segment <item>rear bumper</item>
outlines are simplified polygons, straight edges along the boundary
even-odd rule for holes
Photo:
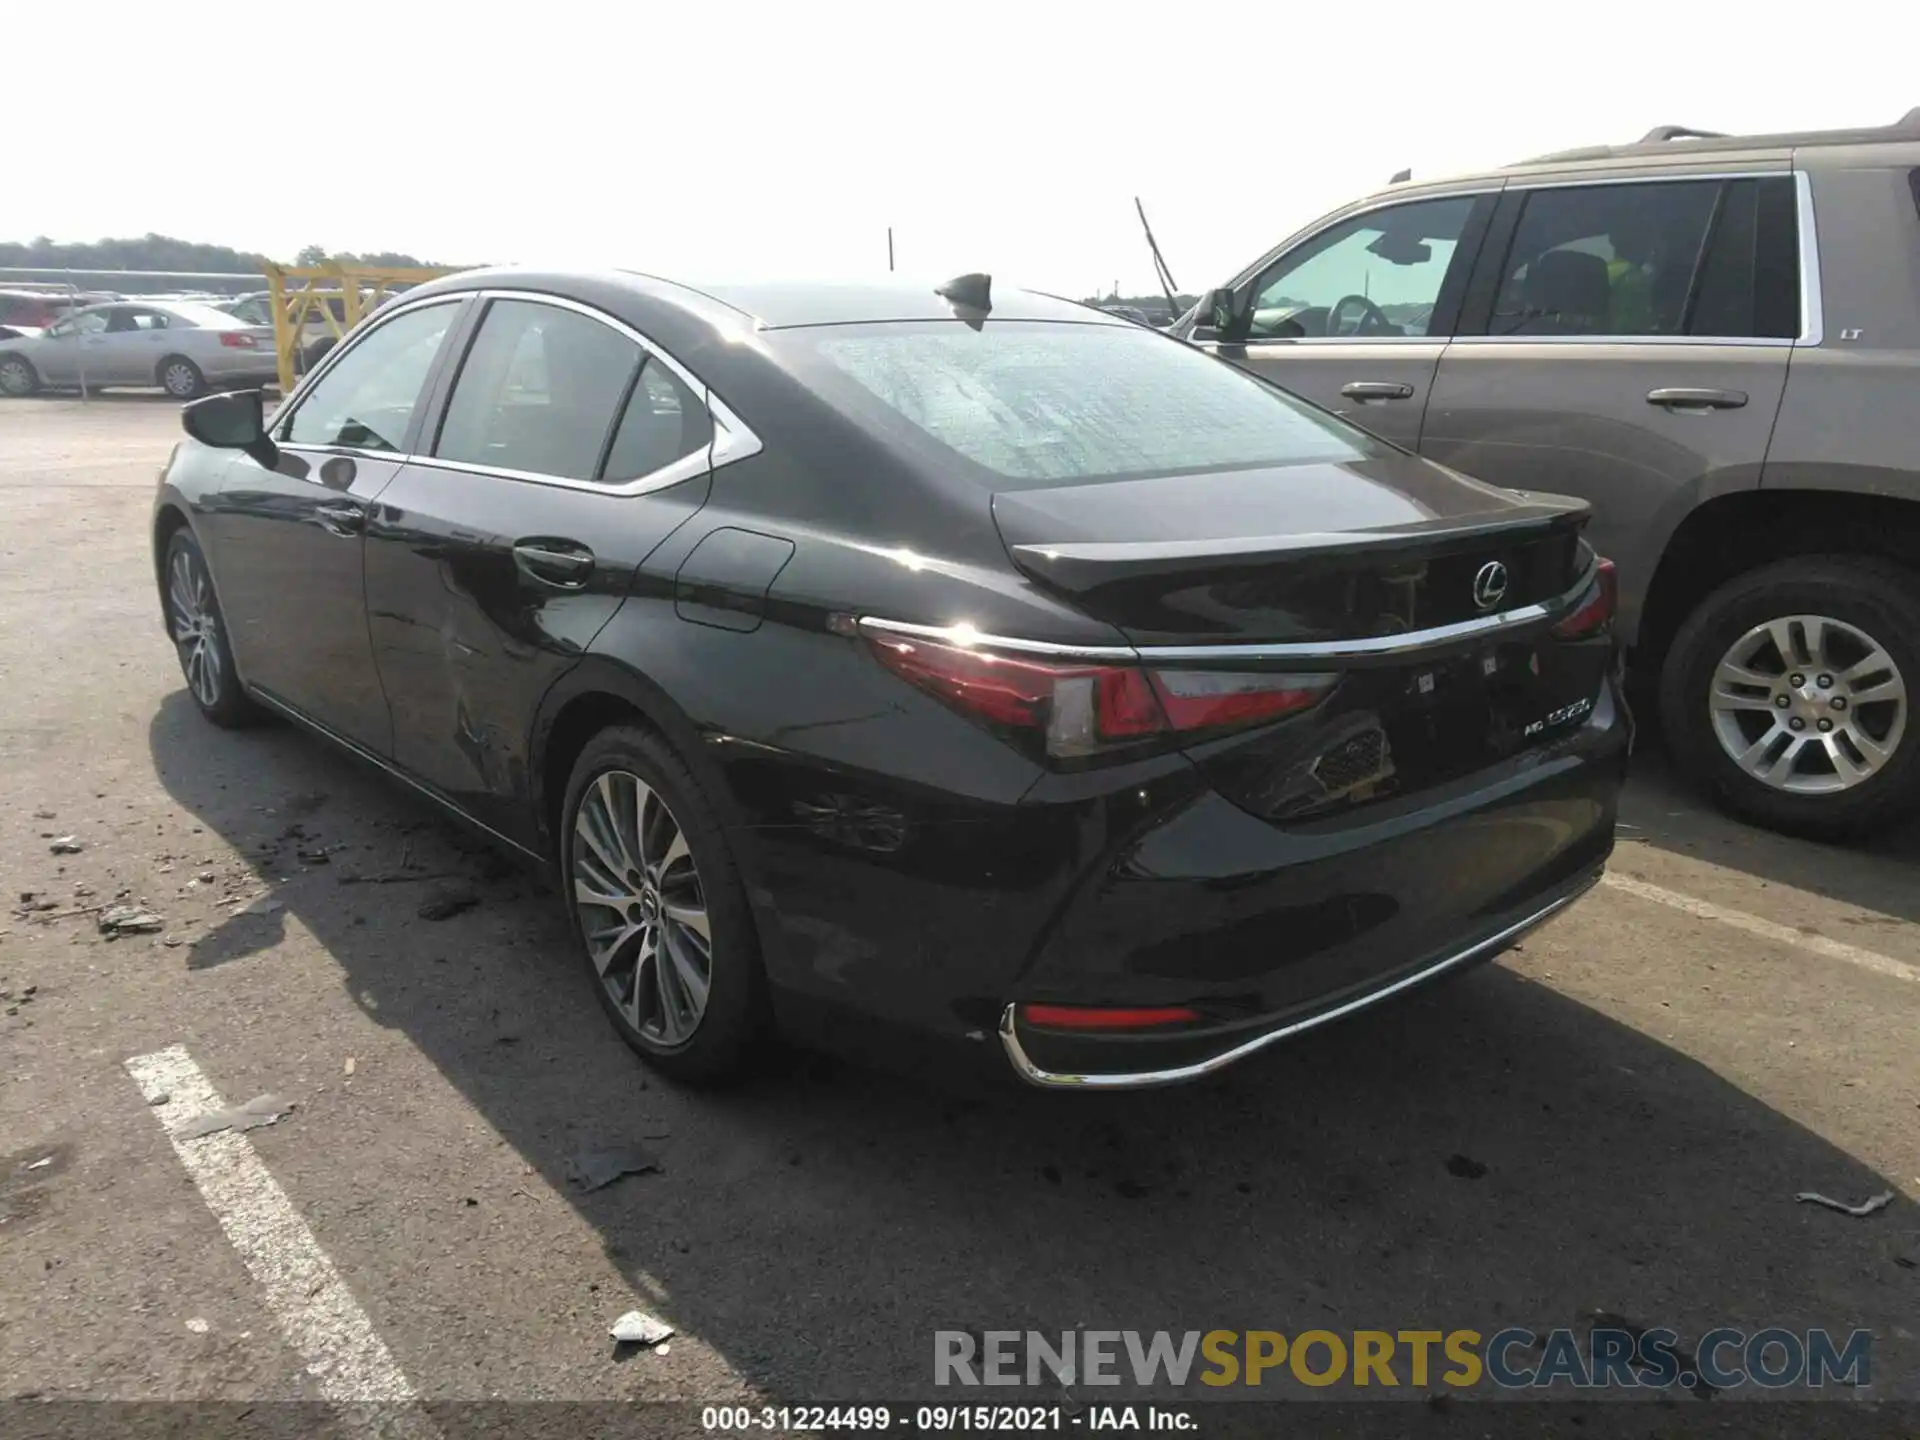
[[[1403,802],[1379,802],[1342,817],[1279,826],[1260,821],[1214,794],[1199,798],[1093,868],[1056,915],[1046,937],[995,1008],[1000,1045],[1016,1073],[1033,1084],[1071,1088],[1126,1088],[1193,1080],[1278,1042],[1500,953],[1595,883],[1609,855],[1631,732],[1629,714],[1609,681],[1588,721],[1562,739]],[[1182,1007],[1198,1018],[1142,1030],[1065,1029],[1028,1023],[1023,1006]]]
[[[1202,1036],[1189,1032],[1146,1040],[1130,1039],[1128,1051],[1108,1057],[1109,1063],[1127,1065],[1122,1069],[1060,1070],[1046,1068],[1029,1053],[1029,1047],[1042,1048],[1031,1033],[1023,1041],[1014,1004],[1005,1006],[998,1028],[1000,1043],[1015,1073],[1024,1081],[1043,1088],[1084,1089],[1141,1089],[1198,1080],[1273,1045],[1499,955],[1579,898],[1600,879],[1600,869],[1586,873],[1528,913],[1477,939],[1404,970],[1385,974],[1374,983],[1310,1013],[1278,1016]]]

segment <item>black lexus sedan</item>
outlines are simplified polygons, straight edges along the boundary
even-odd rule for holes
[[[1612,569],[1583,543],[1580,502],[1490,487],[1407,454],[1223,361],[1120,318],[970,276],[946,285],[687,287],[635,273],[464,272],[414,289],[361,326],[267,418],[257,392],[199,401],[159,485],[152,537],[160,597],[195,702],[219,726],[274,712],[319,732],[557,875],[585,970],[619,1033],[663,1072],[709,1080],[742,1068],[768,1032],[947,1039],[1043,1087],[1124,1087],[1183,1081],[1502,951],[1593,884],[1609,852],[1631,725],[1615,687]]]

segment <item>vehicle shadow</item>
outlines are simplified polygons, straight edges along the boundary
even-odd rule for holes
[[[961,1095],[827,1061],[800,1060],[761,1082],[719,1095],[684,1092],[648,1076],[601,1017],[552,900],[529,879],[506,877],[399,789],[285,725],[211,738],[183,691],[174,693],[150,722],[151,758],[170,796],[271,878],[285,912],[228,918],[190,952],[192,966],[225,964],[272,946],[290,916],[328,949],[367,1016],[403,1035],[592,1229],[637,1291],[756,1386],[794,1402],[956,1397],[930,1383],[935,1329],[1435,1329],[1583,1325],[1599,1310],[1697,1337],[1711,1325],[1871,1327],[1882,1340],[1910,1320],[1916,1232],[1908,1204],[1860,1222],[1792,1202],[1801,1188],[1861,1197],[1888,1186],[1865,1165],[1681,1053],[1501,966],[1316,1034],[1200,1087],[1126,1095]],[[668,1120],[664,1172],[583,1194],[567,1182],[578,1145],[633,1140],[639,1111]],[[456,872],[482,888],[479,907],[437,925],[418,917],[419,883],[341,883],[342,875]],[[331,863],[300,869],[294,851],[323,845]],[[1875,1381],[1900,1383],[1886,1353],[1876,1354]]]

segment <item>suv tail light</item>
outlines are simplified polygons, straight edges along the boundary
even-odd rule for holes
[[[1572,611],[1555,625],[1552,632],[1557,639],[1567,640],[1587,638],[1604,630],[1612,623],[1617,607],[1617,578],[1614,562],[1603,558],[1596,561],[1594,580],[1589,589]]]
[[[1264,723],[1312,708],[1335,686],[1336,673],[1286,674],[1148,668],[1001,656],[962,645],[870,632],[867,638],[876,657],[892,671],[975,719],[1037,738],[1054,758],[1079,758],[1152,740],[1212,734]]]
[[[224,348],[245,349],[258,349],[258,342],[255,336],[245,332],[228,330],[220,332],[220,343]]]

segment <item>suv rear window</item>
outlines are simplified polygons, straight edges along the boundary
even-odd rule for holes
[[[1384,453],[1381,442],[1233,366],[1162,335],[1131,325],[988,321],[978,330],[957,320],[807,328],[779,331],[767,338],[790,355],[826,398],[871,426],[921,449],[927,441],[990,472],[999,489],[1121,478],[1321,462],[1349,462]]]

